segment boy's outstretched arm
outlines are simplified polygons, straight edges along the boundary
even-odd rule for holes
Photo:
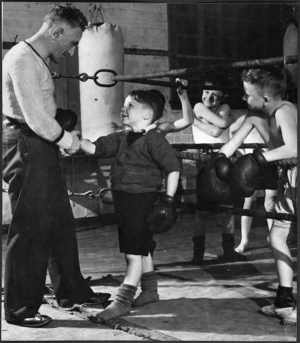
[[[170,173],[169,173],[167,177],[166,188],[166,194],[172,197],[173,197],[176,192],[178,185],[180,172],[179,171],[175,171]]]
[[[187,92],[187,90],[180,87],[177,90],[178,95],[181,102],[182,108],[183,118],[179,119],[174,122],[174,132],[182,130],[193,124],[194,120],[193,110],[190,103]],[[178,79],[176,79],[176,82],[179,82],[183,84],[183,86],[187,87],[188,83],[186,80]]]
[[[80,142],[80,149],[86,153],[89,154],[95,154],[96,148],[95,144],[93,143],[88,139],[82,139]]]
[[[241,127],[235,132],[233,136],[227,143],[223,145],[219,151],[220,153],[224,153],[227,157],[231,157],[244,141],[250,133],[254,127],[254,126],[251,121],[246,118],[243,123]]]
[[[186,88],[183,89],[180,87],[178,87],[177,90],[178,95],[180,99],[182,105],[182,109],[183,117],[180,119],[173,122],[166,122],[158,123],[157,125],[157,129],[166,134],[168,133],[181,131],[182,130],[193,124],[194,120],[193,110],[192,109],[188,96]],[[176,82],[177,82],[181,83],[185,88],[188,84],[188,80],[178,79],[177,77]]]

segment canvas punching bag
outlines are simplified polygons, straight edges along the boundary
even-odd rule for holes
[[[121,125],[120,117],[120,113],[124,100],[123,82],[118,83],[112,87],[103,87],[96,85],[93,79],[80,83],[80,99],[82,136],[93,141],[99,137],[115,131],[116,127]],[[84,31],[79,46],[79,73],[86,73],[91,77],[100,69],[112,69],[118,74],[124,74],[124,46],[123,35],[121,29],[118,25],[114,25],[106,23],[100,25],[96,24]],[[112,84],[111,77],[113,74],[105,72],[99,73],[97,81],[104,84]]]
[[[285,57],[290,56],[298,55],[298,30],[297,26],[293,23],[290,23],[287,28],[284,36],[283,45],[283,54]],[[298,82],[298,63],[294,64],[289,64],[285,66],[286,70],[286,71],[289,75],[293,84],[293,86],[297,88]]]

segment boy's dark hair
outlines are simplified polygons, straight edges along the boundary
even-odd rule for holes
[[[226,85],[227,79],[225,75],[218,74],[218,75],[211,73],[207,73],[205,76],[205,80],[203,85],[202,88],[204,90],[216,90],[224,92],[224,88],[226,88]]]
[[[88,24],[88,22],[86,18],[82,12],[80,10],[73,6],[66,6],[56,5],[50,12],[50,13],[45,16],[44,21],[54,21],[58,19],[65,21],[74,28],[79,26],[82,30],[83,31],[85,30]]]
[[[259,69],[255,69],[243,70],[241,77],[242,81],[247,82],[256,86],[263,90],[267,90],[270,94],[275,97],[282,96],[285,88],[285,84],[283,71],[278,67],[273,66],[273,67]]]
[[[153,111],[153,118],[152,122],[153,122],[161,118],[163,115],[164,110],[165,106],[165,97],[160,91],[153,89],[145,91],[146,90],[134,90],[129,93],[129,96],[132,96],[137,102],[145,104],[149,106]]]

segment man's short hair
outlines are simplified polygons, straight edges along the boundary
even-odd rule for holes
[[[275,66],[271,67],[253,69],[243,70],[241,77],[242,81],[252,84],[258,87],[262,90],[267,91],[270,95],[275,97],[282,96],[285,88],[284,74],[281,68]]]
[[[66,22],[72,27],[80,27],[83,31],[87,28],[88,22],[86,18],[82,12],[77,8],[73,6],[68,6],[56,5],[50,12],[50,13],[45,16],[44,21],[52,21],[61,20]]]
[[[163,116],[165,105],[165,98],[163,94],[159,91],[155,89],[144,91],[146,90],[134,90],[129,93],[129,96],[132,96],[137,102],[148,105],[153,111],[153,118],[152,122],[153,122],[159,119]]]

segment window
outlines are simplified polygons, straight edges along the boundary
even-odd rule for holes
[[[276,57],[283,56],[283,36],[289,22],[294,5],[288,4],[230,4],[205,3],[201,4],[168,4],[169,40],[169,51],[170,69],[197,68],[201,71],[193,75],[185,76],[189,81],[189,94],[192,105],[200,100],[201,84],[205,79],[205,74],[209,71],[209,67],[236,61]],[[232,108],[242,108],[246,105],[241,99],[243,92],[240,81],[240,71],[232,68],[225,68],[222,73],[228,82],[228,102]],[[180,108],[180,103],[176,94],[176,90],[171,90],[171,99],[170,104],[172,108],[176,109]],[[217,68],[213,73],[219,73],[221,69]]]

